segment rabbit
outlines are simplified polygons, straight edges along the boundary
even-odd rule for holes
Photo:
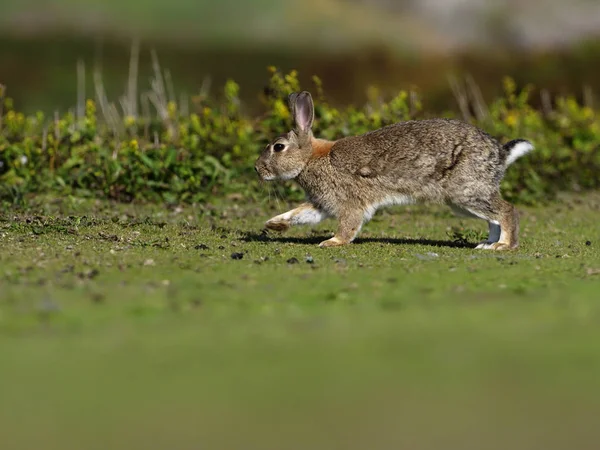
[[[320,243],[320,247],[342,246],[352,242],[366,222],[370,220],[378,208],[388,205],[406,205],[416,203],[435,203],[448,205],[459,215],[487,220],[489,228],[488,239],[476,245],[478,249],[501,250],[517,249],[518,245],[519,218],[516,208],[500,196],[499,186],[507,167],[534,149],[532,143],[523,139],[513,140],[503,145],[481,129],[460,120],[438,118],[400,122],[357,136],[346,137],[333,141],[313,137],[314,106],[311,94],[307,90],[289,95],[289,105],[294,121],[294,129],[277,137],[265,147],[256,161],[255,169],[261,181],[286,180],[295,179],[307,194],[307,201],[296,208],[272,218],[265,223],[266,229],[284,231],[294,225],[315,224],[329,217],[337,218],[338,226],[333,237]]]

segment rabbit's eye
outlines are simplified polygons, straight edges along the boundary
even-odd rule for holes
[[[285,145],[280,143],[276,144],[275,144],[273,148],[274,148],[274,151],[278,152],[282,151],[285,147]]]

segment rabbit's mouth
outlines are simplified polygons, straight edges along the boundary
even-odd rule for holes
[[[255,170],[258,175],[260,180],[263,181],[271,181],[276,179],[276,176],[269,172],[263,167],[255,166]]]
[[[255,165],[255,169],[261,181],[288,180],[294,179],[302,172],[302,168],[295,168],[287,171],[273,170],[263,163],[259,162]]]

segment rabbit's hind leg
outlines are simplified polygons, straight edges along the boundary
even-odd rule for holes
[[[488,221],[490,234],[488,240],[479,244],[477,249],[503,250],[516,249],[518,246],[518,240],[519,220],[518,213],[515,207],[501,198],[498,193],[489,200],[472,200],[465,204],[456,205],[461,209],[465,210],[472,215]]]
[[[477,200],[471,198],[468,202],[452,205],[451,206],[454,211],[460,214],[480,218],[488,221],[489,229],[489,235],[488,240],[480,243],[476,249],[497,250],[503,250],[516,249],[518,245],[519,217],[516,208],[511,204],[502,199],[499,192],[491,198]]]
[[[450,207],[456,215],[472,218],[477,218],[486,220],[488,223],[488,231],[489,229],[488,239],[479,243],[476,249],[482,249],[499,241],[501,233],[501,228],[499,222],[495,220],[491,220],[486,217],[488,215],[478,212],[472,208],[460,206],[455,204],[449,204]]]
[[[488,240],[485,242],[488,244],[496,243],[500,240],[501,232],[501,227],[499,223],[495,221],[489,221],[488,224],[489,229],[489,233]]]
[[[484,211],[485,217],[489,222],[490,236],[487,242],[482,243],[477,247],[478,249],[499,250],[509,250],[516,249],[518,245],[519,217],[515,207],[501,198],[499,194],[489,202],[484,202],[483,207],[478,211]]]
[[[488,225],[489,231],[488,239],[479,243],[476,249],[491,249],[499,242],[502,231],[500,224],[496,221],[488,221]]]
[[[518,247],[519,217],[518,212],[513,205],[498,197],[495,202],[496,208],[498,212],[497,220],[499,221],[501,230],[498,242],[490,244],[492,250],[502,250],[515,249]]]

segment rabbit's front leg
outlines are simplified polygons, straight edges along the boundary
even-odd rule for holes
[[[353,241],[361,228],[366,214],[362,211],[351,211],[339,216],[338,230],[333,237],[320,243],[318,247],[331,247],[345,245]]]
[[[327,218],[327,214],[316,208],[311,203],[307,202],[302,204],[298,207],[285,213],[276,216],[272,218],[265,223],[265,228],[277,231],[285,231],[294,225],[312,224],[316,224]]]

